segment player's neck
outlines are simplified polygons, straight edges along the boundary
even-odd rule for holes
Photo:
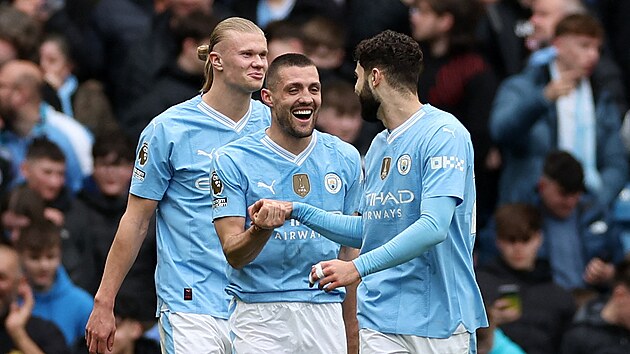
[[[238,122],[247,112],[250,105],[251,93],[244,91],[235,90],[218,82],[214,82],[209,91],[202,95],[202,100],[214,109],[236,122]]]
[[[282,131],[282,128],[272,122],[272,124],[266,131],[267,136],[273,141],[281,147],[288,151],[294,155],[298,155],[306,149],[310,143],[313,135],[307,137],[301,138],[294,137],[287,134]]]
[[[384,98],[383,99],[378,114],[386,128],[390,130],[396,129],[406,121],[423,106],[416,96],[412,94],[403,94],[397,93]]]

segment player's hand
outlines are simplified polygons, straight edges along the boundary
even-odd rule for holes
[[[291,219],[291,214],[293,210],[293,203],[291,202],[273,200],[265,199],[260,199],[249,207],[248,208],[248,213],[251,220],[255,220],[259,211],[263,206],[276,205],[280,208],[284,214],[285,221]]]
[[[315,281],[319,281],[319,289],[329,292],[337,288],[352,284],[360,280],[360,276],[357,269],[352,261],[342,261],[337,259],[328,261],[320,262],[322,273],[323,277],[318,276],[316,266],[313,266],[311,270],[310,277]]]
[[[593,258],[587,265],[584,272],[583,278],[587,284],[595,285],[605,283],[611,281],[614,276],[615,272],[614,266],[610,263],[605,262],[598,258]]]
[[[285,221],[285,216],[283,208],[281,204],[275,201],[270,200],[262,205],[262,207],[251,217],[252,223],[262,229],[269,230],[274,229],[283,225]]]
[[[26,280],[22,280],[18,287],[18,295],[24,302],[19,306],[16,298],[10,306],[9,312],[5,320],[5,327],[10,336],[13,336],[21,331],[25,330],[26,325],[31,315],[34,304],[34,301],[32,291]]]
[[[116,330],[115,319],[112,308],[95,301],[94,306],[86,326],[86,343],[90,354],[102,353],[109,353],[113,350],[114,340]]]

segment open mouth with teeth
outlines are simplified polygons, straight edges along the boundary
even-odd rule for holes
[[[296,109],[292,111],[293,116],[298,119],[301,120],[306,120],[310,119],[313,113],[313,109],[309,108],[302,108],[300,109]]]

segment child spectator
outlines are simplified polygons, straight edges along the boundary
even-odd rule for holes
[[[16,247],[27,279],[33,290],[35,305],[33,309],[33,314],[56,324],[62,332],[69,347],[73,347],[78,340],[83,340],[85,333],[85,328],[93,303],[93,299],[88,293],[74,285],[70,280],[65,270],[61,265],[61,242],[60,229],[49,221],[30,225],[22,231],[16,243]]]

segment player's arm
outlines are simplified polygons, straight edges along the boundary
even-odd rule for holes
[[[229,264],[233,267],[239,269],[246,265],[256,258],[263,248],[272,234],[274,229],[283,225],[285,220],[285,215],[282,207],[278,204],[269,203],[260,209],[252,220],[252,224],[249,228],[245,229],[245,218],[230,216],[218,218],[214,220],[214,225],[221,242],[224,253]]]
[[[362,243],[362,233],[363,225],[362,218],[358,216],[343,215],[331,213],[308,204],[297,202],[284,202],[262,199],[250,206],[248,210],[250,217],[254,217],[260,208],[270,204],[280,203],[282,207],[287,219],[293,218],[334,242],[354,248],[360,248]]]
[[[419,256],[430,248],[442,242],[446,239],[449,227],[456,208],[457,198],[445,196],[424,199],[421,204],[421,215],[419,219],[389,241],[381,246],[363,254],[353,261],[355,266],[361,277],[373,273],[399,265]]]
[[[125,277],[135,260],[142,243],[146,236],[150,220],[157,206],[157,201],[138,197],[130,194],[126,211],[122,217],[112,245],[108,254],[101,283],[94,299],[94,306],[86,327],[86,339],[90,353],[102,353],[112,349],[115,330],[115,319],[113,313],[115,298]]]

